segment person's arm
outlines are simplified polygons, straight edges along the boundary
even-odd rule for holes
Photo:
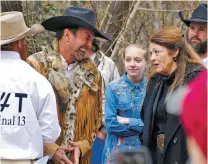
[[[52,155],[52,161],[56,164],[58,160],[58,162],[71,163],[71,161],[67,158],[66,153],[69,152],[73,152],[76,150],[74,149],[70,149],[63,147],[60,146],[55,143],[55,139],[53,142],[48,141],[47,136],[48,135],[44,133],[46,132],[43,132],[44,135],[46,135],[44,138],[44,148],[43,146],[44,152],[44,156],[48,155]],[[46,77],[46,71],[40,64],[33,55],[29,57],[28,57],[26,61],[32,67],[41,74]],[[43,113],[40,112],[38,113],[39,117],[42,117],[46,116],[45,120],[43,119],[41,119],[40,123],[43,124],[44,124],[44,120],[46,122],[48,121],[53,123],[50,125],[54,124],[59,127],[59,122],[58,124],[57,117],[55,120],[47,118],[50,117],[47,112]],[[53,109],[52,108],[53,112],[55,108],[56,113],[57,115],[57,105],[55,99],[54,101],[52,100],[52,103],[53,104],[48,103],[51,102],[51,101],[45,102],[40,102],[40,106],[47,106],[47,104],[51,105]],[[40,88],[40,92],[45,92],[45,89],[42,85],[41,83],[41,88],[44,88],[44,90]],[[39,104],[38,101],[35,101],[33,103],[34,105],[38,105]],[[37,100],[37,92],[35,95],[36,99]],[[43,131],[45,130],[43,126],[42,129]],[[57,135],[59,136],[59,132]],[[50,129],[52,127],[51,125]],[[51,86],[51,88],[50,91],[52,88]],[[51,98],[53,99],[55,98]]]
[[[55,143],[55,142],[59,136],[61,130],[59,125],[57,112],[56,103],[56,98],[53,90],[51,85],[50,84],[45,78],[41,76],[42,80],[41,82],[40,80],[39,87],[37,83],[38,93],[36,99],[39,98],[39,102],[37,105],[38,108],[37,115],[38,120],[41,131],[43,138],[43,143]],[[44,89],[44,90],[42,89],[43,87]]]
[[[113,79],[112,77],[111,81],[117,80],[121,77],[120,76],[118,69],[115,64],[114,62],[113,65],[113,71],[112,69],[113,75]]]
[[[45,77],[47,77],[45,68],[41,66],[41,65],[36,59],[34,56],[35,55],[33,55],[29,56],[26,60],[26,62],[38,72]],[[43,55],[45,54],[41,54],[43,53],[41,52],[40,51],[41,55]]]
[[[123,137],[128,136],[135,135],[138,133],[134,131],[129,129],[129,127],[119,122],[118,123],[117,116],[117,112],[116,105],[117,101],[113,91],[111,87],[111,85],[109,85],[106,90],[106,96],[105,113],[105,121],[106,125],[107,133],[114,135],[118,137]]]
[[[118,122],[122,123],[123,124],[128,125],[129,129],[139,132],[141,132],[142,129],[144,125],[141,119],[133,118],[129,118],[118,116],[117,117]]]
[[[104,84],[105,82],[103,76],[102,78],[102,110],[103,108],[102,112],[103,111],[102,115],[103,114],[102,124],[105,124],[104,116],[105,102],[105,89],[106,89]]]

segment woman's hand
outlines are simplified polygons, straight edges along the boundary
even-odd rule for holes
[[[129,118],[119,116],[118,114],[117,116],[117,121],[120,123],[128,125],[129,123]]]

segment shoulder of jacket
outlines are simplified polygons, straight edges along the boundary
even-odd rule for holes
[[[123,88],[123,86],[127,86],[127,85],[122,75],[119,79],[115,80],[110,82],[109,85],[112,89],[112,90],[116,90],[120,88]]]
[[[29,60],[34,60],[38,61],[39,58],[43,56],[44,56],[44,55],[43,51],[42,51],[35,53],[31,55],[26,59]]]
[[[201,67],[203,66],[191,64],[187,64],[184,77],[184,82],[187,83],[189,82],[196,77],[199,73],[205,69],[206,68]]]
[[[201,71],[205,69],[206,68],[201,67],[203,66],[197,65],[196,65],[188,63],[186,67],[185,74],[185,76],[190,74],[194,74]]]

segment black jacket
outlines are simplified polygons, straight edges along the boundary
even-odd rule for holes
[[[166,118],[167,118],[165,135],[164,154],[163,160],[164,160],[162,164],[185,164],[188,157],[187,154],[186,140],[184,132],[181,126],[181,124],[178,116],[172,115],[167,113]],[[142,137],[143,145],[147,146],[154,155],[153,150],[154,150],[156,145],[153,142],[153,138],[152,134],[154,122],[154,118],[158,100],[159,100],[159,97],[157,97],[157,93],[160,92],[160,87],[159,87],[161,82],[160,75],[158,74],[154,74],[156,75],[152,76],[148,84],[147,91],[141,112],[141,117],[144,123],[143,135]],[[203,69],[202,67],[191,64],[187,64],[184,80],[184,84],[188,83],[198,75]],[[172,78],[173,82],[174,78]],[[154,157],[153,155],[153,159],[154,161]]]

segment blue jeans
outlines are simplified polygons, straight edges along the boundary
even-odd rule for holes
[[[103,149],[105,144],[105,140],[101,139],[97,137],[96,138],[93,144],[92,151],[91,164],[101,164],[102,162],[102,157]]]

